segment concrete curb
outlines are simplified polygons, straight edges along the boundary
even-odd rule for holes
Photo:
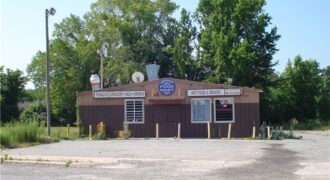
[[[7,154],[1,154],[1,158],[3,158],[4,162],[23,163],[45,164],[54,165],[79,166],[83,165],[102,164],[116,164],[120,161],[117,159],[111,158],[107,158],[87,157],[78,157],[58,156],[47,156],[31,155],[27,155]]]

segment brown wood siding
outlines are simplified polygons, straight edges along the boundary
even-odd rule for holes
[[[155,137],[155,129],[156,123],[159,123],[159,128],[160,137],[177,137],[177,129],[178,123],[181,123],[181,132],[182,137],[207,137],[207,123],[191,123],[191,113],[190,104],[180,105],[172,105],[166,104],[164,105],[145,105],[145,120],[144,124],[129,124],[129,128],[131,131],[133,137]],[[92,125],[94,133],[96,130],[96,125],[102,121],[106,126],[108,133],[112,133],[115,131],[119,131],[123,129],[124,111],[124,106],[80,106],[81,120],[85,126]],[[255,103],[235,103],[235,121],[232,125],[232,137],[247,137],[252,135],[252,128],[255,124],[258,129],[259,121],[259,104]],[[228,129],[228,123],[216,123],[212,122],[211,125],[212,137],[227,137]]]

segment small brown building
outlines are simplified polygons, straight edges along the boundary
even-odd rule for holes
[[[117,131],[123,130],[123,122],[125,118],[128,122],[132,137],[156,137],[156,123],[159,123],[159,137],[173,137],[177,136],[178,128],[178,123],[180,123],[181,129],[181,137],[208,137],[208,123],[210,121],[211,137],[227,137],[228,129],[228,124],[231,123],[231,137],[247,137],[252,135],[253,126],[259,127],[259,94],[260,90],[251,88],[233,86],[221,84],[214,84],[168,78],[157,80],[114,87],[112,87],[97,91],[87,91],[79,93],[79,102],[80,118],[84,126],[92,125],[94,133],[98,123],[103,122],[106,126],[107,134]]]

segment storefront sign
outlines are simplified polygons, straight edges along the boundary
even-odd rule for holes
[[[94,97],[97,98],[109,98],[109,92],[94,92]]]
[[[174,81],[170,80],[162,80],[159,85],[159,90],[161,93],[162,94],[166,96],[170,96],[171,95],[175,92],[176,86]]]
[[[240,95],[241,93],[240,88],[232,88],[230,89],[212,89],[194,90],[188,90],[188,96],[225,96]]]
[[[141,97],[145,97],[145,91],[105,91],[101,92],[94,92],[94,97],[97,98],[130,98]]]
[[[240,89],[238,88],[234,89],[225,89],[224,93],[226,94],[223,94],[227,96],[228,94],[228,96],[231,95],[240,95],[241,93]]]

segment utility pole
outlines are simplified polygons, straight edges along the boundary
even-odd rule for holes
[[[100,55],[101,59],[100,68],[100,75],[101,85],[101,89],[103,89],[103,82],[104,84],[103,79],[103,68],[104,56],[103,52],[104,54],[103,49],[101,46]]]
[[[104,60],[104,47],[102,44],[99,50],[100,58],[100,75],[101,89],[103,89],[104,83],[103,78],[104,80],[104,74],[103,76],[104,72],[103,66]]]
[[[50,9],[46,9],[45,11],[46,35],[46,100],[47,118],[47,135],[50,136],[51,117],[50,110],[50,96],[49,79],[50,64],[49,49],[49,43],[48,26],[48,16],[51,15],[55,15],[56,11],[55,9],[51,7]]]

